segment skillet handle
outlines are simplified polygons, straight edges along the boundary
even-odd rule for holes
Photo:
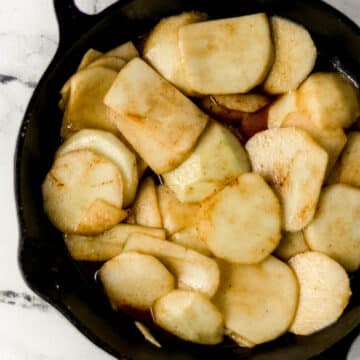
[[[75,4],[73,0],[53,0],[53,3],[58,23],[59,29],[59,48],[62,48],[63,46],[72,42],[80,35],[80,33],[88,29],[94,21],[95,16],[88,15],[80,11]]]

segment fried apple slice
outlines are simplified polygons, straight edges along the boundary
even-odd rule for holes
[[[158,228],[162,228],[162,219],[160,211],[156,188],[154,181],[151,177],[146,177],[142,182],[132,209],[135,219],[135,223],[140,225]]]
[[[297,255],[289,260],[289,264],[295,273],[298,279],[300,287],[299,302],[294,320],[289,331],[298,335],[309,335],[326,327],[338,320],[348,303],[351,294],[349,278],[344,269],[338,263],[322,253],[310,251]]]
[[[267,16],[263,13],[232,18],[208,21],[182,26],[179,30],[179,46],[183,65],[187,81],[191,89],[200,94],[230,94],[247,92],[263,81],[273,62],[273,50],[270,27]]]
[[[148,37],[145,44],[143,54],[144,58],[165,78],[178,88],[187,94],[192,95],[192,91],[188,87],[181,60],[179,47],[178,44],[178,33],[181,26],[205,20],[207,16],[206,14],[197,12],[186,12],[181,14],[164,18],[157,24]]]
[[[108,261],[102,266],[98,273],[106,294],[115,310],[123,308],[128,309],[136,309],[144,311],[150,309],[154,302],[159,298],[169,293],[174,289],[175,281],[173,276],[160,261],[154,257],[147,255],[135,253],[123,253]]]
[[[275,60],[270,72],[263,85],[264,90],[271,94],[282,94],[296,89],[307,77],[313,69],[317,55],[317,51],[314,43],[308,31],[303,26],[282,17],[275,16],[271,18],[271,26],[275,49]]]
[[[249,113],[253,113],[259,110],[268,105],[270,101],[269,98],[264,95],[257,93],[250,93],[246,94],[221,95],[212,96],[219,105],[231,110]]]
[[[106,261],[120,254],[125,243],[130,235],[134,233],[148,235],[164,240],[166,237],[165,230],[161,229],[136,225],[124,224],[118,224],[101,234],[93,236],[85,236],[73,234],[65,234],[64,239],[68,250],[73,259],[80,261]]]
[[[329,179],[329,184],[338,183],[342,183],[358,187],[360,187],[360,132],[352,132],[348,134],[348,139],[345,147],[338,162],[332,172]]]
[[[224,261],[219,261],[221,276],[220,287],[212,300],[223,315],[227,331],[240,337],[242,343],[247,346],[254,346],[275,339],[287,331],[291,324],[295,315],[298,299],[298,285],[296,277],[287,265],[274,257],[270,256],[260,264],[250,265],[231,264]]]
[[[112,49],[105,53],[105,56],[112,57],[117,57],[123,59],[126,63],[134,58],[139,56],[139,53],[133,43],[133,42],[129,41],[119,46]]]
[[[97,50],[90,48],[83,56],[81,61],[78,67],[77,71],[80,71],[84,69],[93,62],[102,56],[103,56],[103,53]]]
[[[356,271],[360,266],[360,228],[359,224],[360,214],[360,189],[343,184],[337,184],[326,187],[323,191],[320,197],[318,210],[312,222],[304,230],[306,242],[312,250],[323,252],[337,261],[348,271]]]
[[[302,231],[296,232],[285,232],[282,237],[278,247],[276,249],[274,254],[282,260],[287,261],[292,257],[300,253],[306,252],[306,251],[310,250],[308,246],[305,241],[304,235]]]
[[[304,112],[298,111],[289,114],[285,119],[281,125],[281,127],[295,127],[300,128],[308,132],[311,136],[321,147],[327,151],[328,155],[328,161],[327,174],[331,170],[345,145],[347,140],[346,136],[343,129],[339,128],[331,129],[332,128],[323,129],[319,128],[312,122],[311,118],[308,114]]]
[[[175,193],[177,198],[183,202],[200,202],[223,187],[227,183],[242,173],[250,171],[250,167],[247,155],[241,144],[233,134],[223,126],[216,122],[211,122],[200,138],[198,143],[190,156],[179,166],[173,170],[163,174],[163,178],[166,185]]]
[[[247,142],[246,147],[252,164],[253,170],[263,176],[274,188],[281,200],[283,212],[283,226],[284,230],[293,232],[298,231],[305,227],[313,218],[328,162],[328,155],[304,130],[296,128],[275,128],[258,133]]]
[[[214,295],[219,285],[219,270],[216,262],[212,259],[199,253],[168,241],[164,241],[150,236],[139,234],[132,234],[129,238],[124,247],[123,251],[134,251],[154,256],[160,260],[175,276],[177,280],[177,287],[183,289],[189,289],[200,292],[210,297]]]
[[[106,68],[119,72],[121,69],[126,63],[124,60],[118,57],[104,55],[90,63],[87,67],[88,68],[98,67],[102,67]]]
[[[172,191],[165,185],[159,185],[157,188],[157,193],[159,205],[161,216],[163,222],[163,226],[166,230],[168,234],[172,234],[192,225],[195,223],[197,214],[201,205],[194,203],[184,203],[180,202]]]
[[[207,256],[211,256],[211,252],[208,248],[204,241],[201,240],[198,230],[195,225],[191,227],[188,227],[181,230],[172,234],[169,239],[171,241],[186,248],[191,249],[200,253]]]
[[[288,115],[294,112],[298,111],[297,102],[297,92],[289,92],[289,93],[282,95],[280,98],[270,105],[268,113],[268,129],[281,127],[282,124]]]
[[[359,91],[343,74],[335,73],[314,73],[302,84],[298,91],[298,105],[300,109],[311,115],[312,119],[317,126],[321,128],[329,128],[348,127],[356,120],[360,113],[359,102]]]
[[[217,257],[236,263],[249,264],[257,263],[265,259],[277,246],[281,237],[281,211],[279,202],[272,190],[258,174],[249,173],[241,175],[235,180],[202,204],[198,225],[200,237]]]
[[[83,70],[71,77],[70,82],[70,95],[64,115],[61,132],[61,136],[66,139],[73,133],[81,129],[86,128],[102,129],[114,133],[116,136],[119,132],[117,128],[111,121],[107,115],[106,111],[106,107],[103,102],[104,97],[111,86],[116,77],[117,73],[112,70],[100,67],[96,67]]]
[[[127,212],[122,210],[123,198],[123,182],[121,174],[116,165],[104,157],[88,150],[77,150],[65,154],[56,158],[42,186],[44,209],[52,223],[60,230],[65,233],[74,233],[84,235],[91,235],[100,233],[112,227],[127,216]]]
[[[109,108],[119,115],[116,122],[117,127],[143,159],[156,173],[161,174],[173,169],[181,163],[189,154],[195,145],[197,140],[207,123],[208,117],[203,113],[187,98],[178,90],[165,80],[141,59],[135,58],[128,63],[119,73],[115,81],[106,95],[104,101]]]
[[[117,137],[110,133],[105,131],[93,129],[83,129],[73,135],[62,144],[57,150],[56,157],[62,156],[62,155],[71,151],[83,149],[91,150],[111,160],[118,168],[121,174],[123,181],[124,189],[123,200],[123,207],[127,207],[131,204],[135,197],[138,184],[138,172],[136,155],[131,151]]]
[[[197,292],[181,290],[174,290],[157,300],[152,308],[152,312],[155,323],[167,331],[182,339],[196,343],[203,344],[219,344],[222,340],[224,331],[223,322],[223,318],[220,312],[211,302],[207,297]]]
[[[152,334],[148,327],[146,326],[142,323],[138,321],[135,321],[134,323],[137,328],[143,336],[145,340],[146,340],[150,343],[158,348],[161,348],[162,346]]]

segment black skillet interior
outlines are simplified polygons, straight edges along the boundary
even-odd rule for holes
[[[135,39],[148,31],[161,17],[187,10],[198,10],[207,12],[213,18],[230,17],[262,11],[287,17],[301,23],[311,32],[319,51],[319,59],[316,66],[318,70],[339,69],[349,74],[355,82],[360,83],[360,29],[344,16],[319,0],[244,0],[240,1],[226,0],[218,2],[187,0],[144,0],[120,1],[97,16],[87,16],[78,11],[71,0],[53,0],[60,25],[60,45],[54,59],[36,89],[27,110],[19,135],[15,162],[16,195],[21,234],[19,252],[19,260],[23,275],[29,286],[39,295],[54,306],[84,334],[101,347],[120,359],[197,359],[204,358],[293,360],[310,358],[322,352],[349,335],[353,338],[359,330],[360,318],[360,283],[359,272],[352,275],[353,296],[345,313],[336,324],[312,336],[303,337],[287,334],[274,341],[251,350],[240,348],[228,340],[218,346],[198,346],[168,339],[164,334],[156,332],[164,347],[159,350],[144,341],[129,317],[112,312],[103,295],[70,258],[64,246],[61,235],[50,223],[43,212],[41,194],[41,183],[52,162],[55,151],[60,142],[59,133],[61,121],[61,114],[57,106],[59,91],[64,82],[75,70],[84,52],[91,47],[101,50],[106,50],[131,39]],[[337,355],[338,360],[345,356]]]

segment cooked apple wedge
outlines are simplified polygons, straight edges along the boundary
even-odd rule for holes
[[[294,90],[304,81],[313,69],[317,55],[317,51],[314,43],[308,31],[303,26],[284,18],[273,16],[271,20],[272,33],[274,41],[275,51],[275,60],[270,72],[263,85],[264,90],[271,94],[279,94]]]
[[[70,152],[56,158],[42,186],[42,191],[45,211],[52,222],[58,229],[65,233],[73,233],[85,235],[97,234],[110,228],[122,220],[127,216],[127,212],[122,210],[123,198],[123,182],[121,174],[116,165],[106,158],[88,150],[80,150]]]
[[[77,71],[79,71],[84,69],[94,61],[103,56],[103,53],[94,49],[90,48],[84,55],[78,67]]]
[[[281,127],[282,124],[288,115],[299,110],[297,104],[297,92],[289,92],[289,93],[282,95],[280,98],[270,105],[268,113],[268,129]]]
[[[298,279],[300,292],[299,301],[295,317],[289,331],[298,335],[309,335],[326,327],[338,320],[349,301],[351,293],[349,278],[344,269],[335,261],[324,254],[310,251],[297,255],[289,260],[289,264],[295,273]]]
[[[305,241],[304,235],[302,231],[296,232],[285,232],[282,237],[278,247],[276,249],[274,254],[282,260],[287,261],[292,257],[300,253],[310,250],[308,246]]]
[[[241,347],[251,348],[255,346],[256,344],[253,343],[243,337],[237,333],[225,328],[225,335],[232,339],[234,341]]]
[[[129,41],[119,46],[112,49],[105,53],[105,56],[117,57],[123,59],[126,63],[134,58],[139,56],[139,53],[133,43],[133,42]]]
[[[267,129],[268,111],[269,110],[267,106],[261,108],[254,112],[245,112],[231,109],[221,105],[216,100],[219,96],[206,96],[201,99],[199,103],[202,109],[214,119],[222,121],[223,123],[242,144],[256,133]],[[228,95],[224,95],[225,98]]]
[[[121,69],[126,63],[124,60],[118,57],[112,56],[108,56],[104,55],[90,63],[87,67],[87,68],[100,67],[106,68],[119,72]]]
[[[249,113],[253,113],[268,105],[270,101],[269,98],[264,95],[257,93],[249,93],[247,94],[243,94],[221,95],[217,95],[213,96],[215,102],[224,107],[231,110]]]
[[[63,120],[61,132],[61,136],[65,138],[69,137],[72,133],[84,128],[92,128],[105,130],[117,134],[119,133],[118,129],[111,121],[107,115],[106,111],[106,107],[103,103],[103,99],[116,77],[117,73],[113,70],[100,67],[95,67],[80,71],[70,78],[70,94]]]
[[[104,55],[100,52],[91,48],[84,54],[84,55],[78,67],[77,72],[84,69],[90,64],[94,61],[103,56],[101,55]],[[59,106],[60,110],[64,111],[67,105],[70,96],[71,82],[70,83],[71,78],[64,83],[64,84],[60,92],[61,96],[61,100],[59,102]]]
[[[189,154],[195,145],[197,140],[207,123],[208,117],[203,113],[186,97],[157,73],[141,59],[135,58],[125,65],[118,75],[115,81],[106,95],[104,101],[109,108],[119,115],[115,124],[138,153],[155,172],[161,174],[176,168]]]
[[[234,123],[239,124],[242,120],[244,116],[244,112],[229,109],[221,105],[216,101],[214,96],[205,96],[198,99],[199,105],[204,112],[208,114],[211,118],[216,120],[220,120],[226,123],[226,124],[230,123],[230,124]]]
[[[313,250],[322,252],[333,258],[349,271],[356,271],[360,266],[360,229],[359,225],[360,213],[360,189],[344,184],[335,184],[325,188],[320,196],[319,207],[312,222],[305,228],[305,238],[308,245]]]
[[[177,281],[177,287],[184,289],[189,289],[200,292],[210,297],[214,295],[219,285],[219,270],[216,262],[212,259],[199,253],[168,241],[165,241],[149,236],[137,234],[132,234],[129,238],[124,247],[123,251],[134,251],[154,256],[160,260],[176,277]]]
[[[166,237],[165,230],[161,229],[136,225],[124,224],[119,224],[106,231],[98,235],[92,236],[85,236],[73,234],[66,234],[64,237],[65,243],[69,252],[73,259],[80,261],[106,261],[120,254],[125,243],[130,235],[134,233],[148,235],[164,240]]]
[[[156,188],[154,181],[151,177],[146,177],[142,182],[140,187],[132,209],[134,215],[135,223],[140,225],[158,228],[162,228],[162,219],[160,211]]]
[[[238,335],[244,345],[249,346],[263,343],[274,339],[286,332],[290,326],[295,315],[298,299],[298,285],[297,280],[291,269],[284,263],[271,256],[261,263],[253,265],[247,265],[231,264],[224,261],[219,261],[221,276],[220,287],[212,300],[223,315],[227,332]]]
[[[138,183],[138,172],[136,155],[131,151],[117,137],[110,133],[105,131],[93,129],[83,129],[73,135],[64,142],[58,149],[56,155],[58,157],[66,153],[76,150],[86,149],[91,150],[111,160],[118,168],[122,177],[124,186],[123,203],[123,207],[127,207],[131,204],[135,197]]]
[[[184,203],[180,202],[172,191],[165,185],[161,185],[157,187],[157,193],[159,205],[163,226],[166,230],[168,234],[172,234],[192,225],[195,223],[197,214],[200,208],[200,205],[195,203]]]
[[[298,104],[300,109],[311,115],[312,119],[317,126],[321,128],[329,128],[348,127],[356,120],[360,113],[359,102],[359,92],[352,82],[339,73],[314,73],[301,85],[298,91]]]
[[[184,69],[189,88],[200,94],[230,94],[247,92],[262,82],[266,76],[273,62],[273,50],[270,27],[267,16],[263,13],[232,18],[208,21],[182,26],[179,31],[179,46]]]
[[[298,111],[289,114],[285,119],[281,125],[281,127],[295,127],[300,128],[308,132],[311,136],[323,149],[327,151],[328,155],[328,161],[327,174],[331,170],[345,145],[347,140],[346,136],[342,128],[333,128],[335,129],[328,128],[322,129],[317,127],[313,122],[311,118],[308,114],[304,112]]]
[[[328,162],[328,155],[304,130],[296,128],[276,128],[267,130],[257,134],[247,142],[246,147],[252,164],[253,170],[261,175],[272,185],[279,196],[282,204],[283,214],[283,226],[284,230],[293,232],[298,231],[305,227],[313,218]]]
[[[188,87],[181,60],[179,47],[178,44],[178,34],[181,26],[205,20],[207,16],[206,14],[197,12],[186,12],[181,14],[164,18],[154,28],[147,39],[144,47],[143,56],[161,75],[185,93],[192,95],[192,91]]]
[[[200,237],[217,257],[236,263],[249,264],[257,263],[265,259],[277,246],[281,237],[281,210],[279,202],[269,185],[257,174],[249,173],[241,175],[230,184],[203,203],[200,211],[198,224]]]
[[[204,255],[209,256],[211,255],[211,252],[207,246],[204,241],[202,241],[197,228],[195,226],[191,227],[187,227],[171,235],[169,239],[171,241],[186,248],[194,250]]]
[[[160,261],[154,257],[147,255],[135,253],[125,253],[119,255],[105,263],[98,272],[101,282],[113,308],[116,309],[136,309],[144,311],[149,310],[155,301],[159,298],[169,293],[174,289],[175,281],[173,276]]]
[[[215,122],[211,122],[200,138],[198,143],[191,155],[179,166],[173,170],[162,175],[165,183],[175,194],[177,198],[183,202],[199,202],[205,199],[242,173],[250,171],[249,161],[246,153],[241,144],[233,134],[223,126]]]
[[[221,342],[224,334],[223,318],[220,312],[208,298],[197,292],[181,290],[174,290],[157,300],[152,308],[152,312],[155,323],[167,331],[182,339],[196,343],[203,344],[216,344]]]
[[[348,134],[348,140],[339,160],[334,169],[329,179],[329,183],[342,183],[354,186],[360,187],[360,132],[352,132]]]

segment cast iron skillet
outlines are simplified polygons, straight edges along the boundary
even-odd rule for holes
[[[228,340],[218,346],[198,346],[174,340],[159,332],[155,332],[163,344],[162,350],[157,349],[144,341],[128,316],[112,312],[103,294],[69,256],[62,240],[61,234],[51,225],[43,211],[41,193],[41,184],[53,160],[54,153],[60,142],[59,134],[62,114],[58,109],[59,91],[64,82],[75,70],[84,52],[90,47],[105,50],[146,33],[161,17],[187,10],[205,11],[215,18],[235,16],[262,11],[287,17],[303,24],[311,32],[319,51],[318,70],[339,69],[346,72],[355,82],[360,83],[360,29],[346,17],[329,6],[317,0],[223,0],[219,2],[188,0],[144,0],[120,1],[97,16],[88,16],[78,11],[71,0],[53,0],[60,28],[60,43],[56,55],[36,88],[27,110],[19,133],[15,163],[16,197],[20,230],[19,263],[26,282],[37,294],[55,307],[85,335],[102,348],[121,359],[164,359],[184,360],[205,358],[294,360],[310,358],[323,352],[349,335],[353,338],[359,332],[360,316],[360,282],[359,272],[352,275],[353,296],[345,313],[336,324],[312,336],[303,337],[287,334],[274,341],[251,350],[240,348]]]

